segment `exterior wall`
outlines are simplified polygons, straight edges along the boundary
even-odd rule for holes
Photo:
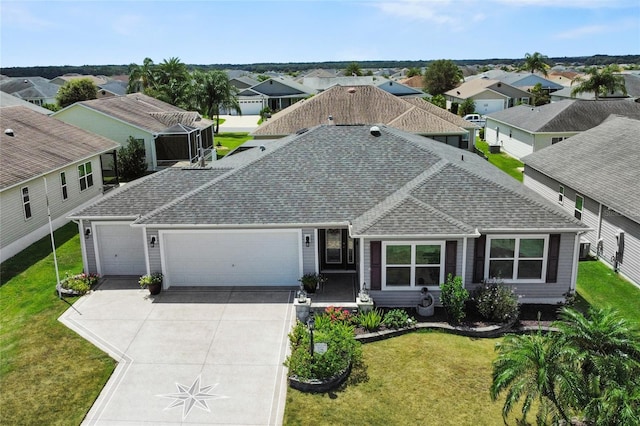
[[[475,108],[475,112],[482,114],[487,114],[495,112],[500,111],[506,108],[505,103],[507,102],[506,99],[495,99],[495,95],[490,98],[482,98],[481,95],[477,95],[472,98],[474,100]]]
[[[625,234],[623,259],[621,263],[617,265],[619,272],[632,281],[640,285],[640,215],[634,218],[626,217],[603,205],[600,213],[601,204],[594,200],[581,194],[584,198],[582,221],[593,230],[589,231],[582,235],[583,239],[589,241],[591,253],[597,256],[611,267],[615,267],[615,257],[617,246],[616,232],[623,230]],[[549,177],[525,165],[525,173],[524,184],[554,202],[558,202],[558,189],[561,184]],[[572,215],[575,208],[575,190],[565,185],[565,195],[562,207]],[[601,250],[598,249],[598,240],[602,241]]]
[[[137,139],[143,139],[145,146],[147,164],[149,165],[149,170],[155,170],[157,167],[157,162],[154,139],[151,133],[100,113],[91,110],[80,105],[75,105],[52,115],[56,118],[83,129],[110,139],[122,145],[126,145],[130,135]]]
[[[302,234],[303,242],[302,246],[303,274],[310,273],[318,273],[318,249],[317,230],[310,228],[302,228]],[[310,238],[309,247],[306,247],[304,240],[306,235],[309,235]]]
[[[485,139],[489,145],[500,145],[505,152],[514,157],[519,159],[527,155],[552,145],[552,138],[561,137],[566,138],[577,134],[577,132],[545,133],[534,133],[519,129],[504,123],[493,120],[488,116],[485,131]]]
[[[85,236],[83,237],[85,230],[88,228],[92,229],[92,221],[84,220],[79,222],[79,231],[81,240],[81,244],[83,252],[83,259],[84,271],[88,273],[98,273],[97,264],[95,248],[94,241],[95,236],[93,232],[87,237]]]
[[[161,248],[160,245],[160,241],[158,229],[146,228],[146,239],[147,255],[148,271],[149,273],[158,272],[162,271]],[[156,240],[155,246],[152,248],[149,243],[154,236]]]
[[[1,262],[13,256],[49,233],[49,228],[44,179],[40,177],[0,192],[0,230]],[[91,201],[102,194],[102,177],[99,156],[89,158],[46,175],[49,204],[53,228],[56,229],[69,222],[66,218],[70,212]],[[94,185],[81,192],[77,166],[91,161]],[[28,186],[32,218],[25,219],[23,210],[22,189]],[[63,200],[61,187],[60,172],[65,172],[66,176],[68,198]]]

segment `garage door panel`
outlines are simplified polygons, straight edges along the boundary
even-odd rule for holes
[[[282,232],[231,232],[209,233],[167,233],[163,235],[164,260],[170,286],[227,286],[258,285],[271,286],[296,285],[299,277],[299,233],[295,231],[284,231]]]
[[[100,224],[96,226],[96,230],[98,246],[98,254],[100,262],[100,268],[102,275],[141,275],[146,273],[146,267],[143,232],[141,228],[132,228],[129,224],[121,225]]]

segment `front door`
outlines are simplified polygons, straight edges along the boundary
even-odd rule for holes
[[[346,229],[320,229],[319,234],[321,270],[355,270],[356,266],[356,240],[349,238]]]

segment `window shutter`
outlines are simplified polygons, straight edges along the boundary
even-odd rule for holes
[[[453,275],[451,276],[456,276],[457,250],[457,241],[446,241],[445,256],[445,280],[449,273]]]
[[[557,283],[558,266],[559,260],[560,242],[561,234],[551,234],[549,240],[549,245],[547,266],[546,281],[548,283]]]
[[[474,256],[473,273],[473,283],[480,283],[484,278],[485,250],[486,252],[486,235],[482,235],[476,239],[475,244]]]
[[[371,241],[370,243],[371,269],[371,283],[370,290],[381,290],[381,241]]]

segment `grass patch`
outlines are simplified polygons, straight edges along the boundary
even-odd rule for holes
[[[359,424],[378,425],[394,424],[483,425],[502,425],[502,400],[494,402],[490,401],[489,391],[496,339],[475,339],[437,332],[416,332],[363,346],[364,370],[354,369],[346,387],[334,393],[308,394],[288,388],[284,420],[284,425],[307,425]],[[510,425],[516,421],[513,415],[509,420]]]
[[[488,143],[477,138],[476,141],[476,147],[488,157],[490,163],[493,164],[517,180],[521,182],[523,181],[523,174],[520,169],[525,166],[522,162],[515,158],[514,158],[503,152],[495,154],[490,153],[489,150]]]
[[[239,146],[248,140],[254,139],[246,132],[226,132],[224,133],[220,133],[214,136],[214,140],[216,147],[218,151],[218,158],[222,157],[232,150]]]
[[[617,310],[621,316],[635,323],[640,325],[640,309],[638,309],[638,302],[640,299],[640,290],[628,281],[618,275],[610,268],[601,262],[597,261],[583,261],[579,263],[577,286],[578,296],[590,305],[598,308],[607,307],[611,307]]]
[[[55,289],[56,279],[50,240],[47,236],[0,265],[1,280],[0,295],[0,305],[2,313],[0,321],[0,410],[3,424],[80,424],[114,369],[115,361],[56,320],[70,305],[58,298]],[[61,277],[66,273],[82,273],[82,265],[77,225],[70,223],[54,233],[57,247],[56,251]],[[68,298],[71,303],[77,299]]]

